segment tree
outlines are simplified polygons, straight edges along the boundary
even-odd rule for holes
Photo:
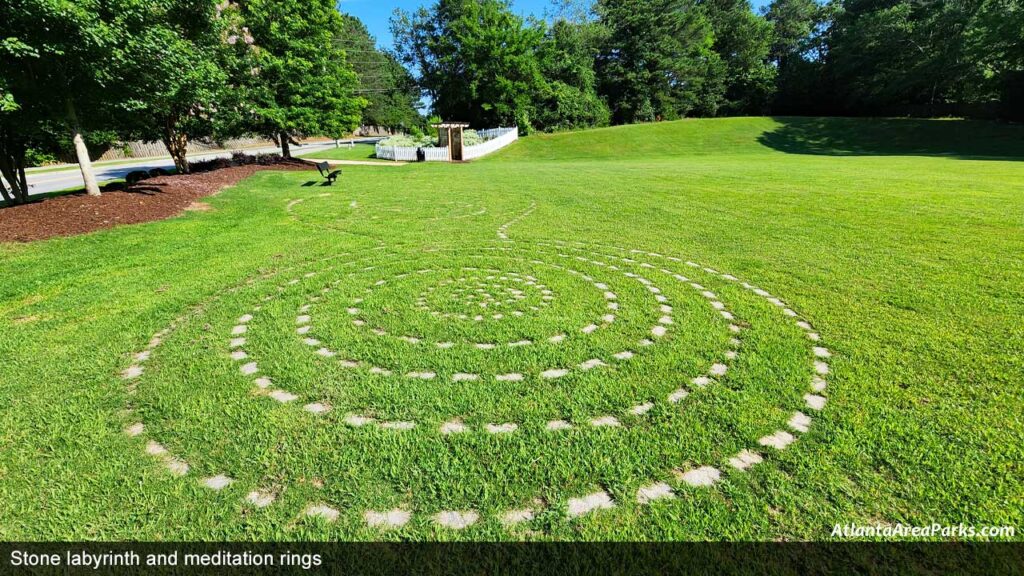
[[[343,30],[343,20],[332,0],[239,0],[240,15],[253,39],[252,55],[232,71],[233,104],[240,112],[239,120],[247,130],[275,138],[280,144],[284,157],[290,157],[290,144],[296,136],[318,134],[340,137],[353,131],[359,124],[366,101],[355,94],[359,80],[347,62],[344,50],[334,41]]]
[[[749,0],[703,0],[701,4],[708,16],[714,36],[712,49],[717,53],[721,66],[716,75],[724,87],[723,98],[716,110],[705,110],[709,115],[718,113],[735,114],[762,114],[767,108],[774,89],[775,69],[769,62],[769,52],[772,40],[772,26],[764,19],[753,13]]]
[[[124,84],[127,97],[121,107],[126,122],[132,121],[131,129],[134,136],[147,140],[162,140],[170,154],[179,173],[188,173],[187,147],[190,140],[224,135],[217,123],[219,110],[224,107],[228,78],[228,58],[232,57],[232,44],[250,47],[252,38],[231,14],[238,10],[230,5],[217,5],[207,0],[153,0],[149,11],[133,23],[125,42],[114,48],[112,60],[126,80]]]
[[[839,9],[836,3],[820,4],[815,0],[774,0],[764,11],[764,17],[773,29],[769,58],[776,68],[775,93],[771,106],[773,113],[806,114],[837,114],[835,84],[826,65],[829,46],[829,36],[834,18]]]
[[[712,49],[714,37],[710,22],[695,0],[598,0],[597,7],[600,22],[608,29],[608,38],[596,62],[602,93],[607,98],[615,123],[626,123],[677,119],[695,110],[715,110],[724,88],[713,74],[720,69],[720,58]]]
[[[4,113],[7,134],[6,154],[21,154],[21,158],[9,157],[7,163],[12,170],[24,162],[25,143],[43,133],[43,124],[63,129],[70,136],[88,194],[99,195],[100,191],[92,170],[85,134],[89,128],[107,128],[116,125],[116,117],[111,114],[111,101],[117,99],[119,76],[111,65],[112,48],[123,40],[123,22],[148,10],[145,0],[7,0],[4,12],[4,32],[7,39],[2,45],[3,56],[0,60],[0,77],[4,78],[8,101],[17,104],[18,108]]]
[[[490,126],[515,124],[526,130],[531,126],[532,99],[543,83],[537,53],[544,33],[540,23],[528,23],[513,13],[507,0],[439,0],[429,9],[424,7],[411,14],[398,10],[391,21],[398,57],[416,71],[418,84],[431,96],[433,112],[448,120],[462,120],[478,126]]]
[[[344,27],[336,41],[349,57],[352,65],[359,79],[358,93],[368,101],[362,115],[362,125],[381,126],[392,130],[419,127],[424,123],[418,109],[420,102],[420,90],[411,74],[391,53],[377,49],[376,42],[360,19],[343,13]]]
[[[571,20],[567,17],[560,17],[549,27],[539,53],[540,64],[544,81],[533,117],[538,128],[548,131],[574,129],[607,125],[610,120],[610,112],[606,104],[597,93],[597,79],[594,67],[595,59],[605,36],[605,29],[598,23],[589,19]]]

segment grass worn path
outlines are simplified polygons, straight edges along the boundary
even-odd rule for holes
[[[70,239],[0,247],[0,394],[0,539],[824,539],[837,523],[1024,525],[1022,389],[1024,286],[1024,153],[1021,129],[956,122],[729,119],[672,123],[527,138],[494,157],[468,165],[351,166],[337,187],[321,187],[315,173],[262,173],[211,199],[212,211]]]

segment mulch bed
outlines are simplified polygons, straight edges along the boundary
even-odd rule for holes
[[[309,170],[315,167],[310,163],[294,159],[270,165],[256,164],[232,167],[194,174],[161,176],[148,179],[128,187],[121,183],[106,185],[100,197],[90,197],[83,192],[54,197],[30,204],[0,208],[0,242],[27,242],[61,236],[70,236],[87,233],[120,225],[140,223],[169,218],[183,212],[199,199],[213,194],[246,178],[259,171],[268,170]]]

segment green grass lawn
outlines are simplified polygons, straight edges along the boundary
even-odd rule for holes
[[[375,145],[371,144],[356,144],[350,147],[343,143],[341,147],[301,155],[300,157],[330,160],[376,161],[387,162],[384,160],[377,160],[375,156]]]
[[[208,200],[213,211],[29,245],[0,245],[0,539],[225,540],[524,540],[828,539],[834,524],[948,524],[1024,526],[1024,128],[967,122],[755,118],[687,121],[525,138],[499,154],[473,163],[351,167],[335,187],[322,187],[315,172],[263,172]]]

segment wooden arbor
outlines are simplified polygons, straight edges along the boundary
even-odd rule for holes
[[[444,122],[437,124],[433,124],[432,127],[437,128],[439,136],[439,146],[447,147],[449,154],[449,161],[463,161],[463,130],[471,125],[467,123],[457,122]]]

